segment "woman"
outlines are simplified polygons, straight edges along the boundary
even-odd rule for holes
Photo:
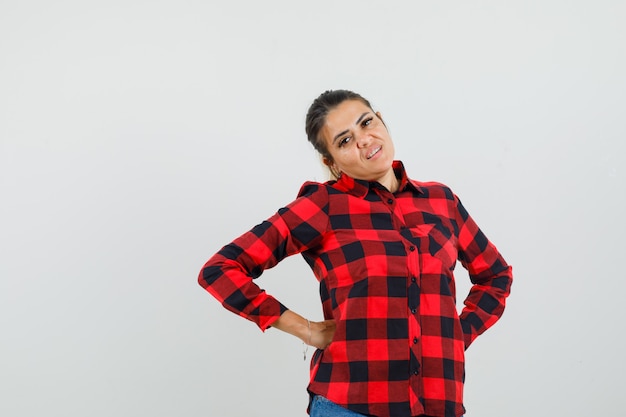
[[[324,183],[307,182],[302,186],[297,199],[270,218],[224,247],[204,265],[198,282],[230,310],[254,322],[263,330],[271,326],[291,334],[317,349],[311,361],[310,416],[463,416],[464,350],[502,315],[512,280],[511,268],[479,229],[452,191],[442,184],[418,182],[408,178],[401,161],[394,161],[394,145],[380,114],[361,95],[345,90],[323,92],[312,104],[305,119],[308,139],[319,152],[335,179]],[[312,322],[290,310],[258,287],[252,280],[287,256],[300,252],[318,278],[325,321]],[[456,314],[454,271],[457,259],[467,269],[473,284],[461,315]]]

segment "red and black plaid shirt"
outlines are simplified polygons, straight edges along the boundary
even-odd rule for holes
[[[301,252],[318,280],[325,319],[336,319],[337,327],[332,343],[325,350],[317,350],[312,358],[309,391],[359,413],[382,417],[415,416],[459,416],[463,414],[464,351],[476,337],[496,322],[502,314],[512,281],[512,269],[480,230],[451,190],[442,184],[418,182],[408,179],[401,162],[395,161],[394,170],[400,182],[399,190],[392,194],[378,183],[352,179],[345,174],[337,181],[304,184],[297,199],[270,218],[224,247],[206,263],[199,276],[199,282],[228,309],[254,322],[265,331],[287,308],[258,287],[253,280],[287,256]],[[453,271],[457,260],[468,270],[473,285],[461,314],[457,314]]]

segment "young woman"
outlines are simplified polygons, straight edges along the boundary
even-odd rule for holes
[[[254,322],[263,330],[273,327],[289,333],[317,349],[312,358],[309,411],[312,416],[361,416],[400,417],[423,416],[457,417],[463,415],[464,352],[475,338],[496,322],[502,314],[512,281],[512,271],[493,244],[483,234],[452,191],[442,184],[409,179],[401,162],[394,160],[394,145],[380,114],[361,95],[345,90],[323,92],[312,104],[306,117],[306,132],[309,140],[321,155],[335,179],[324,183],[307,182],[302,187],[297,198],[270,218],[225,246],[204,265],[198,282],[230,310]],[[318,280],[325,321],[312,322],[292,311],[257,286],[254,281],[265,269],[296,253],[301,253]],[[457,260],[467,269],[473,285],[460,315],[456,311],[454,271]]]

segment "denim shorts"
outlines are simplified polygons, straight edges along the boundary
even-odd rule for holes
[[[312,398],[310,409],[310,417],[366,417],[366,416],[347,409],[334,403],[322,396],[317,395]]]

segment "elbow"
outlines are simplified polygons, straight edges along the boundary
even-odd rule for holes
[[[209,261],[204,265],[199,274],[197,280],[199,285],[205,289],[212,285],[219,277],[223,275],[223,271],[221,267]]]
[[[206,281],[204,278],[204,269],[203,267],[198,275],[197,280],[197,281],[200,286],[204,288],[207,286]]]

